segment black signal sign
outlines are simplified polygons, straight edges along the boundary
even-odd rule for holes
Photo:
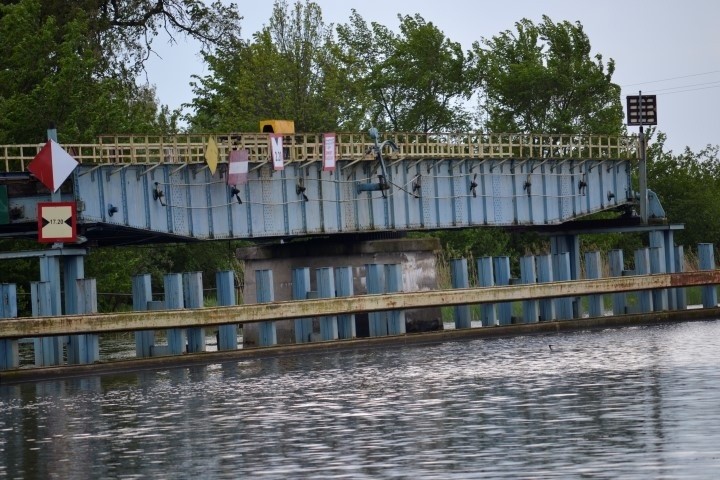
[[[627,96],[627,125],[630,126],[657,125],[657,108],[656,95],[637,95],[635,96]]]

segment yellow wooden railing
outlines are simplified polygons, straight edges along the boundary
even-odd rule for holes
[[[635,159],[638,151],[637,136],[623,136],[542,134],[441,133],[381,133],[381,141],[392,141],[398,150],[388,147],[383,150],[383,156],[390,159],[405,158],[409,160],[432,159],[543,158],[606,159],[610,160]],[[80,163],[100,164],[165,163],[203,163],[210,134],[184,134],[175,136],[103,135],[93,144],[63,144],[64,148]],[[248,148],[251,163],[269,162],[268,133],[234,133],[211,135],[216,138],[221,162],[225,159],[232,148]],[[322,160],[323,134],[292,134],[282,137],[287,162],[312,162]],[[337,159],[356,161],[373,159],[372,149],[374,143],[367,134],[360,133],[337,133]],[[0,145],[0,172],[23,172],[44,144],[25,144],[21,145]]]

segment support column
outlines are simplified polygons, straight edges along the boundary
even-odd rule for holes
[[[60,270],[60,257],[56,256],[50,256],[46,257],[40,257],[40,281],[49,283],[49,289],[47,294],[49,303],[49,310],[43,315],[54,316],[62,315],[61,283]]]
[[[17,289],[15,284],[9,284],[5,283],[0,285],[0,320],[13,318],[17,318]],[[19,352],[18,341],[15,339],[0,339],[0,370],[14,369],[19,367]]]
[[[335,285],[334,272],[332,267],[324,267],[316,269],[316,281],[318,298],[335,298]],[[336,316],[327,316],[319,318],[321,340],[325,341],[338,339],[338,325]]]
[[[602,277],[601,266],[601,255],[599,251],[593,252],[585,252],[585,266],[587,279],[599,279]],[[603,295],[590,295],[588,298],[588,311],[589,317],[596,318],[604,315],[603,300]]]
[[[99,336],[96,334],[79,334],[70,336],[68,344],[68,364],[90,364],[99,361]],[[97,296],[96,279],[79,279],[75,280],[76,287],[75,289],[76,298],[74,302],[75,313],[82,314],[94,314],[98,312],[97,303]]]
[[[570,255],[568,252],[553,255],[553,273],[554,281],[567,281],[571,280],[571,270]],[[554,299],[556,319],[561,320],[572,319],[574,316],[573,297],[563,297]],[[578,305],[576,301],[574,305]]]
[[[685,262],[684,247],[680,245],[674,248],[675,272],[685,272]],[[679,310],[683,310],[687,309],[687,295],[686,288],[677,288],[673,289],[675,293],[674,297],[676,300],[675,308]]]
[[[618,249],[614,249],[609,252],[609,261],[610,277],[620,277],[623,275],[624,265],[624,255],[622,250]],[[622,315],[626,313],[626,293],[612,293],[613,315]]]
[[[402,270],[401,264],[385,264],[386,293],[395,293],[403,291]],[[401,335],[406,333],[405,311],[401,310],[391,310],[386,313],[387,323],[388,335]]]
[[[148,305],[152,300],[151,274],[142,274],[132,276],[132,289],[133,311],[145,311],[149,309]],[[154,330],[135,331],[136,357],[141,358],[146,358],[151,356],[152,349],[155,344],[155,339]]]
[[[703,243],[698,244],[699,270],[715,270],[714,251],[714,245],[710,243]],[[701,287],[701,293],[703,308],[711,308],[717,306],[717,285],[709,285]]]
[[[496,286],[505,286],[510,285],[510,266],[509,257],[505,256],[493,257],[493,264]],[[512,322],[512,302],[503,302],[498,304],[497,305],[497,313],[500,326],[501,325],[510,325]]]
[[[235,275],[234,271],[230,270],[226,271],[220,271],[216,272],[216,277],[217,299],[218,306],[232,306],[236,305],[236,296],[234,279]],[[237,336],[238,332],[238,328],[236,324],[229,324],[218,326],[218,351],[225,350],[236,350],[238,346]]]
[[[537,272],[537,279],[538,283],[547,283],[553,281],[552,256],[551,254],[536,256]],[[555,320],[555,308],[553,299],[540,299],[538,303],[540,312],[540,321],[551,321]]]
[[[650,261],[650,272],[653,274],[662,274],[666,273],[665,268],[665,261],[664,248],[660,247],[652,247],[649,249]],[[668,289],[656,289],[652,291],[652,295],[653,311],[664,311],[668,309]]]
[[[559,255],[567,253],[569,264],[569,272],[566,280],[581,280],[580,247],[579,234],[567,234],[550,237],[551,254]],[[564,312],[556,311],[558,318],[578,318],[581,316],[580,307],[580,297],[572,297],[567,299],[562,299],[563,311],[566,307],[565,302],[566,300],[570,302],[570,316],[565,315]],[[554,277],[556,281],[560,281],[561,272],[556,271]]]
[[[344,267],[335,267],[335,280],[336,296],[341,297],[354,296],[352,267],[348,266]],[[338,326],[338,337],[341,339],[350,339],[356,337],[355,314],[341,315],[337,316]]]
[[[272,270],[255,270],[257,290],[256,297],[258,303],[268,303],[274,301],[274,287]],[[277,344],[277,338],[275,322],[271,321],[264,321],[259,323],[258,327],[259,331],[258,346],[271,346]]]
[[[650,274],[650,269],[649,248],[642,248],[635,251],[635,275],[646,275]],[[640,313],[648,313],[653,311],[653,301],[651,291],[646,290],[637,292],[639,303]]]
[[[176,273],[164,275],[165,308],[169,310],[176,309],[184,309],[184,303],[182,274]],[[170,355],[178,355],[183,354],[186,350],[186,337],[185,330],[180,328],[174,328],[166,330],[168,349],[167,353]]]
[[[450,262],[451,283],[453,289],[464,288],[469,288],[469,281],[467,261],[464,257],[460,259],[452,259]],[[470,305],[459,305],[453,307],[453,311],[455,327],[456,329],[467,328],[471,327]]]
[[[535,257],[530,255],[531,256],[524,256],[520,258],[520,268],[521,276],[520,280],[522,284],[535,284],[537,280]],[[534,299],[535,300],[527,300],[522,302],[523,310],[523,323],[538,323],[538,301]]]
[[[62,337],[42,337],[34,339],[34,344],[35,366],[40,367],[47,366],[60,365],[63,358]],[[31,293],[32,317],[52,316],[56,315],[52,312],[52,290],[51,283],[46,281],[39,282],[31,282]]]
[[[292,296],[293,300],[304,300],[308,298],[308,294],[311,290],[311,286],[310,269],[306,267],[292,269]],[[312,318],[301,318],[294,320],[295,332],[295,343],[302,343],[310,342],[312,338],[313,328],[313,322]]]
[[[384,266],[376,264],[366,264],[366,285],[368,294],[380,294],[385,293],[385,289]],[[387,317],[386,312],[372,312],[368,314],[369,324],[369,337],[384,336],[388,334],[387,321]]]
[[[483,257],[477,260],[479,286],[484,287],[492,287],[495,283],[493,269],[493,261],[492,257]],[[495,304],[489,303],[485,304],[481,304],[480,307],[481,320],[483,326],[494,326],[498,325],[498,321],[495,308]]]
[[[182,274],[183,282],[183,288],[184,308],[193,309],[204,308],[204,302],[202,272],[186,272]],[[206,344],[205,329],[200,327],[194,327],[186,329],[187,341],[187,353],[196,353],[206,351]]]

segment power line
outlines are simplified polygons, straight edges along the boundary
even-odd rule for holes
[[[710,82],[694,84],[680,85],[678,86],[651,90],[651,93],[668,92],[673,90],[691,88],[695,87],[716,86],[720,86],[720,81],[713,81],[715,82]]]
[[[622,85],[623,88],[628,87],[653,83],[658,83],[673,80],[694,77],[708,75],[716,73],[720,73],[720,70],[714,70],[716,71],[711,71],[681,76],[668,78],[659,80],[648,81],[630,84]]]
[[[660,93],[661,96],[674,94],[676,93],[680,93],[696,91],[711,89],[716,88],[720,88],[720,85],[716,85],[714,86],[687,89],[669,92]],[[650,92],[648,93],[652,93],[654,92]]]

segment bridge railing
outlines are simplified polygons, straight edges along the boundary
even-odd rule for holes
[[[565,158],[588,159],[635,159],[638,151],[637,136],[625,136],[548,134],[450,133],[387,133],[381,135],[382,141],[392,141],[398,150],[388,148],[382,153],[389,158],[424,159],[472,158]],[[102,135],[94,144],[63,144],[64,148],[80,163],[102,164],[167,163],[198,163],[203,161],[211,134],[185,134],[169,136],[131,135]],[[265,133],[232,133],[211,135],[216,139],[221,162],[233,148],[247,148],[251,163],[264,163],[270,161],[269,135]],[[323,133],[284,135],[283,140],[286,162],[306,162],[321,161],[323,152]],[[365,133],[336,133],[336,150],[338,160],[373,160],[372,148],[375,144]],[[27,166],[42,148],[43,144],[23,144],[19,145],[0,145],[0,172],[25,171]]]

